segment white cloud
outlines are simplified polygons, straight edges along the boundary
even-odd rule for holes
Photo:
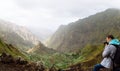
[[[81,18],[83,18],[92,14],[94,14],[98,12],[102,11],[108,8],[120,8],[120,1],[118,0],[0,0],[0,18],[6,20],[7,20],[20,25],[26,26],[33,29],[47,28],[53,30],[57,29],[59,25],[63,24],[67,24]]]

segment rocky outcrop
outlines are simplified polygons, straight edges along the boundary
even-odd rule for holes
[[[52,54],[56,52],[56,51],[50,48],[48,48],[41,43],[39,41],[39,44],[32,48],[27,51],[29,54],[38,54],[42,55],[45,54],[43,55],[48,54]]]
[[[8,54],[4,53],[2,53],[2,55],[0,57],[0,71],[45,71],[45,69],[44,65],[40,62],[35,62],[37,63],[33,62],[29,62],[25,60],[20,57],[17,57],[15,58]]]
[[[24,65],[28,64],[28,61],[27,61],[21,57],[17,57],[15,58],[11,55],[4,53],[2,53],[0,57],[0,62],[4,64],[15,64]]]

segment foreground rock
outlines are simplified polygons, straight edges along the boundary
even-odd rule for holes
[[[45,68],[42,63],[38,62],[36,63],[33,62],[29,62],[20,57],[15,58],[12,56],[5,53],[2,53],[1,57],[0,55],[0,71],[45,71]]]

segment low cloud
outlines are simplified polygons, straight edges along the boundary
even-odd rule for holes
[[[0,12],[1,10],[0,17],[2,19],[7,20],[12,22],[23,26],[27,26],[29,28],[34,29],[38,29],[42,28],[51,30],[55,31],[58,27],[59,25],[63,24],[67,24],[71,22],[75,21],[81,18],[83,18],[96,13],[104,10],[108,8],[120,8],[120,1],[118,0],[1,0],[0,3]]]

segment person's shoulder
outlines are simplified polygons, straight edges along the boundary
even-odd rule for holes
[[[116,49],[116,46],[114,45],[109,44],[108,47],[112,49]]]

